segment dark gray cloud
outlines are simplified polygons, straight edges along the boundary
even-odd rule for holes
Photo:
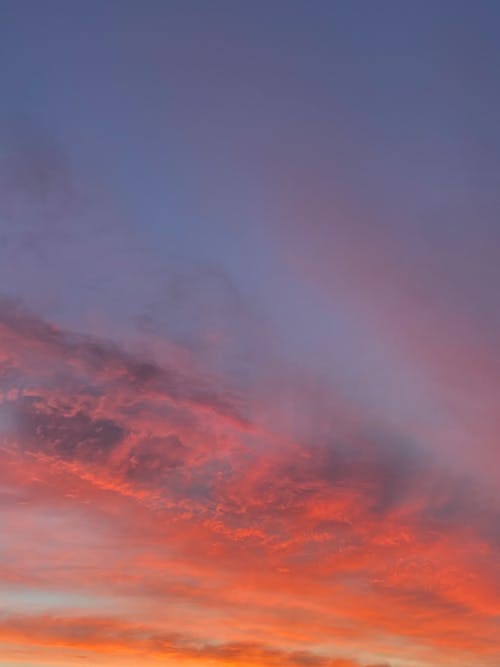
[[[126,434],[126,428],[110,419],[95,419],[83,411],[79,411],[74,414],[68,413],[70,400],[65,410],[61,407],[52,406],[41,397],[31,397],[18,400],[15,405],[16,430],[23,448],[35,451],[43,451],[70,460],[79,460],[87,462],[105,461],[116,446],[122,442]]]
[[[172,471],[184,466],[189,450],[176,435],[164,437],[151,437],[141,441],[131,449],[127,458],[125,474],[127,479],[142,484],[162,485]]]

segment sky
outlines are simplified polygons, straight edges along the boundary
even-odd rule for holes
[[[471,667],[497,667],[500,663],[500,215],[500,6],[486,1],[246,0],[0,1],[0,667]]]

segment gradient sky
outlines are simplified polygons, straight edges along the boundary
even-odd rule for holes
[[[0,667],[154,667],[499,667],[500,649],[500,6],[495,2],[147,0],[0,1]]]

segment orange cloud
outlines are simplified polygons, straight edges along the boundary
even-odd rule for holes
[[[69,665],[81,654],[92,655],[93,665],[108,660],[153,664],[156,658],[189,664],[316,666],[382,665],[440,667],[444,664],[494,666],[498,649],[500,574],[496,561],[499,509],[473,479],[458,478],[393,430],[363,424],[352,404],[342,422],[343,404],[336,404],[336,425],[294,440],[264,427],[265,420],[229,392],[207,386],[207,380],[140,359],[108,343],[74,335],[55,328],[7,303],[0,308],[2,364],[1,446],[3,547],[0,556],[0,580],[7,602],[0,618],[1,658],[21,647],[33,656],[40,646],[50,656],[67,651]],[[79,596],[90,596],[91,615],[82,614]],[[110,613],[103,618],[98,606],[105,603]],[[39,607],[40,613],[26,613],[30,605]]]

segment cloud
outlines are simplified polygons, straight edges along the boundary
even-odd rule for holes
[[[92,419],[89,415],[82,411],[72,414],[65,413],[64,409],[57,407],[41,408],[44,400],[36,396],[26,400],[20,400],[16,407],[17,432],[23,446],[35,450],[44,450],[64,459],[75,460],[92,460],[105,457],[125,438],[125,431],[121,426],[109,419]]]
[[[358,656],[359,665],[396,662],[406,655],[421,656],[421,664],[433,667],[447,661],[491,665],[495,653],[500,579],[496,563],[498,511],[491,497],[471,478],[455,476],[414,442],[387,425],[365,422],[355,405],[328,393],[326,385],[310,394],[316,409],[308,429],[283,428],[280,415],[273,426],[271,409],[260,415],[258,398],[250,406],[195,368],[143,358],[108,340],[64,330],[26,311],[19,303],[4,299],[0,306],[2,519],[5,530],[0,566],[1,582],[31,590],[104,592],[121,613],[103,625],[71,620],[74,610],[58,622],[50,615],[25,620],[5,615],[3,630],[6,640],[93,651],[97,656],[132,651],[199,662],[205,659],[224,664],[343,666],[341,659],[323,657],[332,654],[330,636],[342,655]],[[184,633],[187,626],[211,640],[186,647],[171,638]],[[303,385],[297,388],[303,410],[308,408]]]
[[[460,209],[446,217],[433,210],[432,215],[440,216],[428,228],[424,222],[432,212],[426,210],[420,218],[413,209],[383,213],[385,205],[372,193],[368,202],[360,202],[347,192],[345,207],[334,200],[324,182],[309,184],[310,178],[304,175],[306,182],[317,193],[314,202],[289,211],[278,237],[284,239],[282,257],[295,281],[310,288],[310,299],[335,314],[336,320],[348,322],[352,332],[346,351],[350,372],[355,374],[356,388],[385,419],[406,419],[409,412],[413,430],[431,452],[456,470],[475,472],[482,482],[497,487],[498,453],[494,443],[500,426],[496,407],[499,397],[498,335],[499,331],[495,293],[491,286],[498,282],[499,272],[491,225],[492,209],[482,217]],[[368,361],[384,358],[373,386],[363,387],[359,380],[365,374]],[[327,359],[330,350],[326,348],[320,359]],[[423,201],[414,203],[414,207],[427,207]]]
[[[132,391],[138,395],[164,397],[173,402],[187,405],[193,408],[212,411],[228,419],[243,428],[248,424],[240,413],[233,399],[213,389],[199,377],[194,383],[173,367],[162,367],[150,361],[133,356],[111,342],[97,339],[87,335],[81,335],[67,332],[25,312],[18,303],[5,298],[0,301],[0,324],[4,335],[12,346],[10,355],[29,354],[38,357],[40,363],[45,363],[50,359],[84,373],[91,373],[95,378],[113,385],[119,390]]]
[[[306,651],[299,652],[276,650],[261,644],[248,642],[230,643],[219,643],[207,642],[188,635],[158,633],[154,628],[131,624],[110,618],[86,618],[38,616],[13,617],[5,616],[0,619],[0,638],[5,642],[15,642],[29,640],[31,644],[49,646],[54,649],[68,647],[77,651],[87,651],[86,657],[90,657],[94,652],[106,654],[131,654],[139,658],[148,656],[174,663],[206,664],[208,660],[212,664],[231,665],[299,667],[361,667],[360,663],[347,659],[322,656]],[[389,667],[389,665],[368,665],[365,667]]]

